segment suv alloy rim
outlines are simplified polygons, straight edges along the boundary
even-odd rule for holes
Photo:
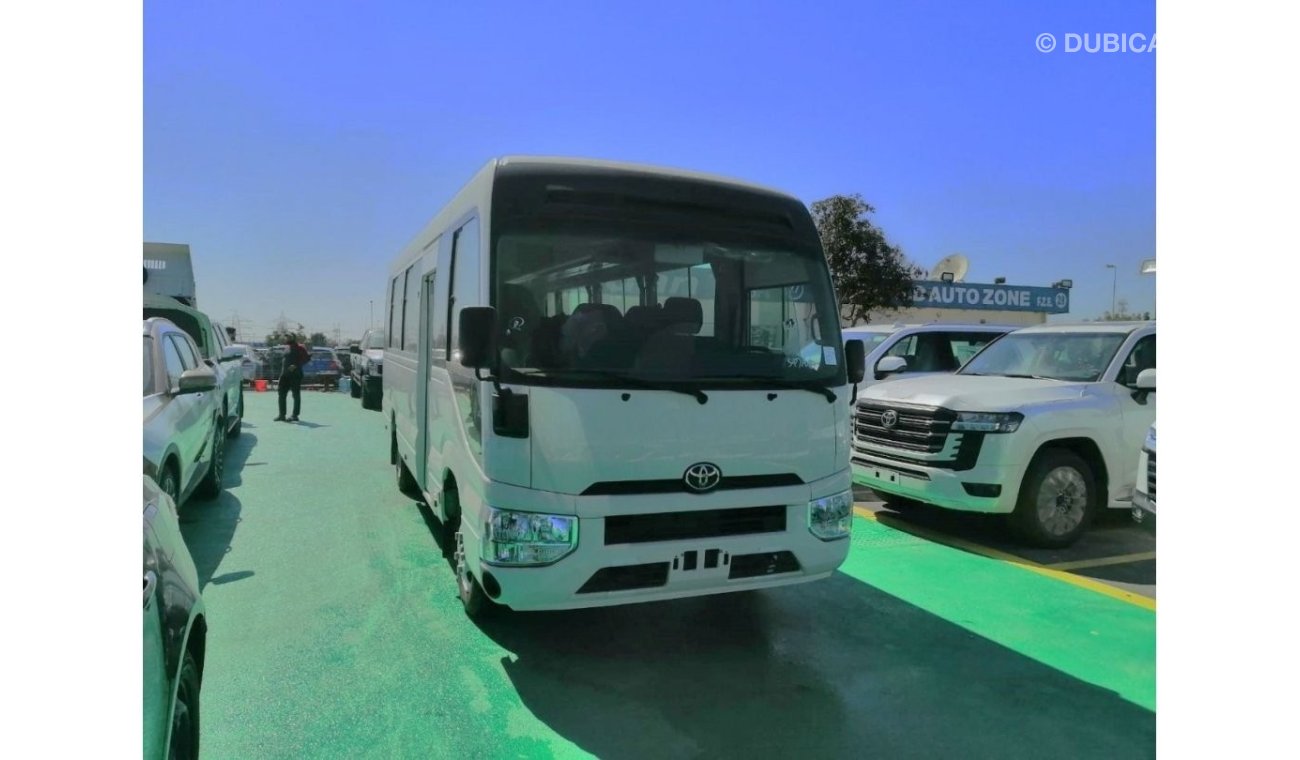
[[[1062,466],[1054,469],[1044,478],[1039,488],[1035,504],[1040,523],[1050,533],[1055,536],[1066,535],[1077,527],[1082,521],[1086,511],[1088,496],[1088,489],[1083,475],[1072,467]]]

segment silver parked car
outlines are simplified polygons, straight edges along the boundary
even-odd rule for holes
[[[188,334],[167,319],[155,317],[143,320],[143,379],[144,469],[179,506],[195,493],[211,499],[221,492],[224,466],[225,429],[222,424],[222,395],[215,370],[201,359],[198,348]]]
[[[381,329],[371,329],[364,334],[359,344],[351,348],[352,362],[350,373],[352,397],[361,399],[362,408],[372,410],[381,409],[383,391],[382,376],[385,339],[386,332]]]

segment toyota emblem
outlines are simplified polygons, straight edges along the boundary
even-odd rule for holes
[[[710,491],[718,485],[721,479],[721,471],[716,465],[706,462],[692,464],[685,472],[683,478],[686,487],[692,491],[699,493]]]
[[[881,425],[886,428],[892,428],[898,423],[898,416],[896,410],[888,409],[883,412],[881,416]]]

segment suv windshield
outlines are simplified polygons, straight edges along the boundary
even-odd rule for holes
[[[992,375],[1032,377],[1081,382],[1094,382],[1100,379],[1128,335],[1121,333],[1057,332],[1011,333],[994,342],[973,358],[962,368],[959,374],[970,375]]]
[[[623,230],[568,221],[545,228],[501,233],[495,247],[496,302],[501,328],[501,367],[518,381],[617,385],[621,377],[670,383],[694,381],[719,386],[766,381],[832,383],[843,377],[842,345],[829,278],[820,251],[729,239],[726,229],[688,232],[670,228]]]

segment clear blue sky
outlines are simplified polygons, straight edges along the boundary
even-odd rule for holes
[[[1044,285],[1063,277],[1074,279],[1072,316],[1095,317],[1111,305],[1111,263],[1118,264],[1118,294],[1136,310],[1154,309],[1155,279],[1138,275],[1139,260],[1155,255],[1155,55],[1065,53],[1065,34],[1155,32],[1154,2],[697,2],[613,3],[583,2],[228,2],[145,4],[144,239],[191,244],[202,306],[221,320],[238,313],[250,338],[262,336],[280,313],[311,328],[357,337],[368,324],[371,298],[378,323],[388,262],[487,159],[502,154],[560,154],[648,162],[725,174],[784,189],[808,202],[836,193],[860,193],[878,209],[875,220],[911,259],[927,268],[948,252],[964,252],[973,262],[968,280]],[[1054,33],[1059,47],[1046,55],[1034,46],[1040,32]]]

